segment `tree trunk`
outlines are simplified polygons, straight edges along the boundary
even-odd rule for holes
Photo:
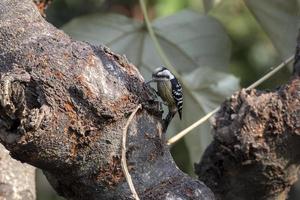
[[[1,0],[0,5],[0,70],[1,74],[0,95],[0,134],[1,142],[10,152],[14,158],[42,169],[50,182],[58,193],[68,199],[131,199],[131,193],[121,167],[121,146],[123,129],[132,111],[141,103],[142,107],[130,123],[127,138],[127,164],[137,192],[141,199],[214,199],[213,193],[202,182],[192,179],[177,168],[165,144],[162,128],[161,114],[158,108],[158,103],[136,68],[124,58],[101,46],[95,46],[82,42],[74,41],[61,31],[46,22],[30,0]]]
[[[188,177],[177,168],[164,141],[161,116],[156,100],[137,69],[124,58],[101,46],[95,46],[82,42],[73,41],[65,34],[46,22],[30,0],[1,0],[0,5],[0,111],[0,139],[14,158],[42,169],[57,192],[68,199],[131,199],[131,193],[121,167],[121,150],[124,128],[129,116],[139,104],[143,106],[129,123],[126,147],[127,164],[136,190],[141,199],[203,199],[207,200],[215,198],[209,187],[213,190],[217,199],[284,199],[292,184],[296,181],[299,168],[300,100],[300,81],[298,75],[299,50],[296,54],[294,77],[285,85],[272,92],[252,90],[243,90],[224,103],[216,117],[214,128],[214,140],[207,150],[201,162],[196,167],[196,171],[200,178],[208,187],[201,182]]]

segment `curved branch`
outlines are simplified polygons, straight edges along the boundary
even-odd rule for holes
[[[65,34],[43,20],[38,11],[30,0],[1,0],[0,5],[0,76],[0,140],[10,152],[13,157],[42,169],[50,182],[59,194],[69,199],[130,199],[131,193],[121,168],[121,158],[122,130],[127,120],[127,116],[138,104],[142,104],[143,108],[132,121],[127,137],[127,164],[137,191],[141,199],[167,199],[171,198],[192,199],[214,199],[213,194],[202,182],[192,179],[180,171],[176,166],[161,136],[161,114],[158,108],[158,104],[137,69],[124,58],[101,46],[96,47],[86,43],[72,40]]]

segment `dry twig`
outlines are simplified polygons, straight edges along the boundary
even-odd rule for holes
[[[141,108],[141,104],[139,104],[133,111],[129,117],[124,128],[123,129],[122,146],[122,153],[121,164],[123,172],[128,183],[130,189],[132,193],[135,200],[140,200],[138,195],[136,191],[130,174],[129,173],[126,160],[126,141],[128,128],[130,124],[130,123],[138,110]]]

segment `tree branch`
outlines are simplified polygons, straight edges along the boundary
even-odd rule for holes
[[[300,81],[298,75],[299,69],[299,50],[300,42],[298,38],[298,45],[295,57],[294,72],[295,74],[288,83],[273,91],[243,90],[232,96],[229,100],[224,102],[216,117],[216,122],[214,126],[214,140],[207,149],[200,163],[196,166],[196,172],[201,180],[212,189],[217,199],[286,199],[291,186],[296,182],[299,171],[300,153]]]
[[[131,111],[141,103],[143,108],[133,119],[127,136],[127,164],[137,191],[141,199],[167,199],[171,198],[192,199],[214,199],[213,193],[201,182],[194,180],[183,173],[177,168],[161,136],[162,123],[158,105],[137,69],[124,58],[101,46],[96,47],[86,43],[73,41],[65,34],[46,22],[40,15],[33,3],[29,0],[1,0],[0,5],[0,81],[0,140],[10,152],[13,157],[42,169],[50,182],[59,194],[69,199],[130,199],[131,193],[121,168],[121,149],[123,128]]]

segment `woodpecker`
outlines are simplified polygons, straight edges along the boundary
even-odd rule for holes
[[[157,93],[168,107],[169,111],[169,112],[166,118],[167,126],[171,120],[178,111],[179,117],[181,119],[182,119],[183,97],[182,87],[178,80],[168,69],[164,67],[161,67],[156,69],[152,75],[152,80],[148,81],[148,83],[152,82],[156,82],[157,84]]]

